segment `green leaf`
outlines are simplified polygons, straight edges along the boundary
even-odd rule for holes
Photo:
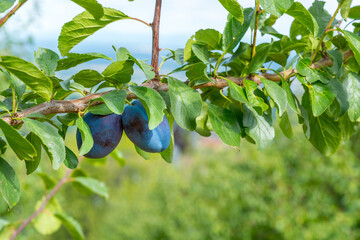
[[[89,69],[84,69],[79,72],[72,77],[74,81],[82,85],[87,88],[89,88],[93,87],[99,83],[104,80],[104,78],[100,73],[95,70]]]
[[[211,104],[208,104],[209,109],[208,110],[209,119],[214,131],[225,144],[236,147],[240,148],[241,131],[240,127],[235,116],[234,116],[232,112],[227,109]]]
[[[249,66],[248,73],[254,73],[259,70],[266,61],[268,55],[271,48],[271,44],[265,44],[257,48],[256,49],[256,53]]]
[[[0,187],[1,193],[0,191],[1,196],[6,203],[9,209],[13,208],[18,202],[20,199],[20,184],[19,179],[18,179],[14,170],[4,159],[0,158]]]
[[[350,72],[349,72],[344,82],[343,81],[343,85],[346,90],[348,94],[349,107],[348,112],[349,119],[352,121],[358,121],[360,117],[360,100],[359,102],[360,96],[360,76],[354,73]]]
[[[73,180],[72,181],[80,184],[87,189],[93,192],[94,193],[99,195],[107,199],[109,198],[109,195],[108,190],[105,184],[96,179],[88,177],[75,177],[71,179]]]
[[[324,1],[314,1],[312,5],[309,9],[309,11],[316,20],[318,24],[319,27],[318,36],[324,33],[325,29],[330,21],[331,20],[331,16],[326,10],[324,7],[325,3]],[[333,25],[339,24],[337,23],[339,22],[335,19],[332,24]]]
[[[299,2],[294,2],[291,6],[285,13],[295,18],[301,25],[309,30],[314,36],[318,36],[319,27],[315,19],[309,11]]]
[[[44,172],[38,172],[37,174],[42,180],[45,186],[45,189],[48,190],[49,190],[56,186],[56,182],[54,178],[50,177],[49,175]]]
[[[219,1],[227,11],[233,15],[241,24],[244,22],[244,17],[243,13],[242,8],[239,3],[235,0],[219,0]]]
[[[55,127],[51,125],[27,118],[23,118],[23,122],[28,129],[39,137],[49,157],[52,162],[53,169],[59,169],[65,158],[65,147],[64,142],[62,138]]]
[[[202,102],[202,110],[200,116],[199,115],[196,119],[196,127],[195,131],[202,136],[207,137],[211,136],[211,131],[208,127],[208,123],[209,119],[208,114],[208,104],[207,104],[204,102]]]
[[[73,152],[73,151],[69,149],[69,148],[65,146],[66,150],[66,156],[64,162],[65,166],[70,169],[75,169],[77,167],[79,162],[77,157]]]
[[[115,150],[111,152],[110,155],[121,167],[126,165],[126,161],[121,152],[117,150]]]
[[[197,62],[197,63],[190,65],[185,68],[186,70],[186,75],[191,83],[197,83],[197,81],[202,80],[201,83],[210,82],[208,81],[213,81],[207,74],[207,65],[202,62]]]
[[[275,136],[275,132],[268,119],[263,116],[260,116],[254,109],[250,108],[244,107],[245,113],[244,112],[243,124],[245,128],[246,133],[256,142],[259,148],[259,149],[263,149],[269,145],[274,138]]]
[[[352,7],[349,11],[349,13],[348,17],[353,19],[357,19],[360,18],[360,5]]]
[[[129,51],[125,48],[124,47],[120,47],[120,48],[116,50],[116,57],[117,61],[125,61],[129,59],[131,59],[144,73],[147,80],[153,79],[155,76],[152,66],[150,66],[143,61],[137,59],[131,55]],[[182,64],[181,62],[180,66]]]
[[[188,61],[192,56],[192,46],[195,42],[194,37],[193,35],[187,42],[185,46],[184,53],[184,63]]]
[[[342,135],[339,126],[339,122],[337,122],[332,119],[325,114],[320,115],[322,116],[316,117],[310,116],[310,136],[309,140],[313,145],[316,148],[322,153],[326,155],[329,155],[335,152],[339,148],[341,141]]]
[[[99,53],[86,53],[82,54],[74,53],[68,53],[66,58],[60,59],[58,62],[57,66],[56,71],[66,70],[74,67],[78,65],[92,60],[99,59],[105,59],[113,62],[113,59],[103,54]]]
[[[244,11],[244,23],[242,24],[238,21],[230,14],[228,16],[228,21],[224,29],[223,38],[223,49],[228,52],[231,52],[239,43],[244,36],[248,29],[253,18],[254,12],[255,12],[253,8],[246,8]]]
[[[166,107],[166,105],[161,95],[155,90],[154,89],[142,86],[130,86],[129,88],[141,101],[143,105],[146,110],[149,120],[149,129],[151,130],[157,127],[163,120],[164,115],[163,111]]]
[[[288,139],[292,138],[293,134],[293,132],[289,117],[287,112],[286,112],[280,117],[279,122],[279,126],[282,131],[286,137],[290,138]]]
[[[85,238],[82,228],[78,221],[71,217],[60,213],[55,213],[55,215],[54,215],[57,219],[61,221],[61,222],[65,227],[68,231],[74,240],[84,240]]]
[[[166,162],[171,163],[173,159],[174,151],[174,137],[173,130],[174,118],[169,114],[165,114],[168,120],[170,126],[171,136],[171,140],[168,148],[160,153],[161,156]]]
[[[122,90],[118,91],[112,91],[102,96],[101,98],[110,110],[115,113],[119,115],[121,115],[123,112],[126,98],[127,94],[125,90]]]
[[[35,61],[39,68],[44,71],[47,76],[53,76],[55,75],[55,71],[57,67],[57,63],[59,59],[59,57],[57,53],[49,49],[39,47],[37,52],[35,52]]]
[[[3,13],[4,12],[14,5],[15,1],[16,0],[4,0],[0,1],[0,13]]]
[[[108,8],[104,8],[104,15],[98,20],[94,19],[90,12],[85,11],[77,16],[71,21],[65,24],[62,28],[58,41],[58,46],[60,53],[64,56],[68,54],[71,49],[83,40],[97,31],[101,29],[107,25],[118,20],[126,19],[130,18],[128,16],[120,11],[114,9]]]
[[[63,124],[67,126],[74,126],[76,121],[78,118],[78,114],[74,113],[68,113],[64,115],[57,115],[57,119]]]
[[[338,80],[334,78],[332,78],[328,85],[329,85],[330,88],[332,88],[333,92],[336,93],[336,99],[340,106],[340,109],[339,116],[341,116],[345,114],[349,108],[349,102],[348,95],[347,91],[342,83]]]
[[[288,104],[292,110],[296,112],[299,116],[301,114],[298,108],[296,107],[294,97],[295,99],[295,97],[292,92],[288,83],[282,76],[281,78],[282,86],[283,88],[286,92],[287,100]]]
[[[260,3],[264,10],[278,17],[282,16],[290,7],[293,3],[295,1],[291,0],[259,0]]]
[[[133,68],[134,62],[131,60],[127,60],[125,61],[121,61],[115,62],[109,65],[102,73],[105,77],[105,80],[111,83],[116,84],[128,83],[131,79],[131,77],[133,73]]]
[[[286,110],[287,104],[287,100],[286,91],[283,89],[276,83],[272,81],[267,80],[263,78],[261,78],[261,81],[266,89],[270,97],[274,100],[278,107],[279,111],[279,114],[281,117]]]
[[[4,73],[5,77],[7,78],[10,83],[10,87],[14,89],[17,99],[21,99],[26,90],[26,86],[24,83],[14,76],[12,75],[11,77],[10,74],[4,68],[0,66],[0,70]]]
[[[321,76],[318,74],[317,70],[311,67],[312,63],[310,58],[304,58],[299,61],[298,62],[296,66],[296,71],[297,69],[298,73],[306,77],[307,81],[310,83],[317,82],[315,81],[321,80]]]
[[[0,111],[4,111],[7,112],[10,116],[11,113],[8,109],[5,103],[1,101],[0,102]]]
[[[92,114],[99,115],[108,115],[113,113],[107,106],[106,104],[99,104],[101,105],[96,105],[89,108],[89,110]]]
[[[37,154],[35,149],[33,145],[27,140],[23,137],[22,137],[18,131],[9,125],[4,121],[0,118],[0,127],[4,134],[7,141],[9,145],[13,150],[16,155],[17,155],[20,160],[24,159],[29,161],[33,161]]]
[[[150,160],[151,156],[151,155],[150,153],[143,150],[138,147],[134,144],[135,149],[138,154],[145,160]]]
[[[353,0],[342,0],[343,2],[340,13],[341,13],[341,16],[345,19],[343,20],[347,20],[347,19],[349,15],[351,5],[352,1]]]
[[[46,205],[43,211],[34,219],[32,221],[36,230],[40,233],[44,235],[49,235],[55,232],[61,227],[61,223],[54,215],[55,212],[59,212],[63,211],[59,203],[56,198],[53,197]],[[35,207],[35,211],[39,209],[43,202],[45,197],[42,197],[44,198],[40,200],[36,203]]]
[[[195,56],[199,58],[199,60],[205,63],[210,63],[209,59],[209,55],[207,46],[206,45],[194,43],[193,45],[192,43],[192,51],[194,52]]]
[[[326,85],[320,82],[316,82],[311,85],[308,86],[309,88],[310,97],[312,109],[314,116],[317,117],[321,115],[331,104],[335,98],[336,94],[333,89]]]
[[[339,29],[344,35],[348,42],[350,47],[354,54],[356,60],[360,65],[360,36],[357,35],[351,32],[344,30]]]
[[[81,156],[89,152],[92,148],[94,143],[92,135],[89,127],[85,121],[84,122],[83,118],[78,118],[76,121],[76,125],[81,134],[82,141],[82,145],[79,151],[79,156]]]
[[[38,167],[42,156],[41,155],[41,140],[33,133],[31,133],[26,136],[26,139],[32,144],[36,151],[36,156],[33,161],[25,161],[26,167],[26,174],[28,175],[34,172]]]
[[[49,101],[51,100],[52,90],[53,86],[51,80],[34,65],[33,64],[22,59],[17,57],[11,56],[0,56],[0,66],[4,67],[6,70],[17,77],[36,93],[45,99],[45,100]]]
[[[97,20],[101,18],[104,14],[104,10],[101,4],[100,4],[95,0],[70,0],[72,1],[79,5],[89,12],[89,13],[93,15],[93,17]]]
[[[229,88],[231,97],[237,101],[243,103],[249,103],[247,99],[243,88],[236,84],[230,80],[226,79],[228,83]]]
[[[191,88],[184,83],[177,79],[172,77],[168,78],[170,100],[171,102],[171,112],[179,126],[186,129],[192,131],[196,129],[196,119],[201,113],[202,105],[202,101],[199,92]]]
[[[252,107],[260,107],[262,110],[262,112],[266,111],[268,109],[268,105],[265,103],[263,99],[255,94],[255,92],[258,88],[256,83],[250,80],[246,80],[244,81],[245,85],[245,89],[248,100],[248,101]]]
[[[213,49],[219,49],[221,41],[222,35],[221,37],[221,33],[214,29],[200,29],[202,30],[198,30],[195,34],[195,39],[197,43],[204,44],[208,46],[208,49],[212,50]]]

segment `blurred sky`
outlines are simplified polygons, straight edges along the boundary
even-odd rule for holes
[[[222,33],[227,17],[227,12],[217,0],[163,0],[160,30],[160,48],[168,48],[175,49],[184,47],[187,40],[199,29],[214,28]],[[57,41],[62,25],[83,11],[81,7],[69,0],[29,0],[6,24],[6,28],[16,36],[32,34],[35,43],[30,46],[29,52],[34,52],[39,47],[49,48],[59,53],[57,49]],[[71,52],[83,53],[90,52],[99,52],[114,57],[113,44],[116,48],[125,47],[136,57],[145,60],[149,60],[151,55],[151,29],[144,24],[131,20],[121,20],[107,26],[85,40],[71,50]],[[127,0],[98,0],[103,6],[117,9],[132,17],[140,18],[147,22],[152,22],[155,0],[135,0],[131,3]],[[85,68],[84,67],[102,71],[109,63],[104,60],[98,60],[72,69],[71,72],[61,71],[61,77],[69,77],[75,72]],[[278,20],[274,26],[280,33],[288,34],[291,22],[293,21],[292,17],[285,15]],[[337,6],[337,0],[328,0],[324,7],[332,14]],[[171,61],[163,65],[162,73],[167,73],[178,66]],[[253,7],[255,1],[237,0],[244,8]],[[299,0],[307,8],[311,6],[313,0]],[[259,39],[258,42],[271,40],[269,35]],[[244,41],[250,41],[250,31],[244,36]],[[136,71],[133,77],[137,78],[142,76],[142,72]],[[360,0],[353,0],[353,6],[356,2]],[[165,55],[169,52],[164,52],[160,55]],[[24,22],[27,26],[24,30]]]
[[[193,33],[202,28],[213,28],[222,31],[226,21],[227,12],[217,0],[163,0],[163,4],[160,31],[161,37],[160,42],[161,48],[175,48],[184,47],[186,41]],[[35,49],[39,44],[43,47],[56,48],[57,40],[63,24],[69,21],[75,16],[84,10],[69,0],[30,0],[19,10],[17,14],[10,19],[6,25],[11,29],[17,28],[17,24],[33,13],[36,2],[40,7],[39,16],[34,17],[33,21],[25,31],[32,33],[35,39]],[[83,50],[82,46],[96,44],[98,49],[93,49],[101,52],[102,48],[111,48],[111,45],[120,46],[124,46],[134,51],[145,54],[151,50],[151,29],[138,22],[130,20],[124,20],[111,24],[86,40],[72,51]],[[122,11],[130,16],[140,18],[148,22],[152,22],[155,0],[134,0],[132,3],[127,0],[98,0],[103,6],[112,7]],[[288,33],[292,18],[285,15],[277,22],[275,26],[278,31],[282,33]],[[337,0],[330,0],[326,2],[325,8],[331,13],[335,11],[337,4]],[[255,1],[241,0],[237,1],[244,7],[252,7]],[[305,7],[309,7],[313,1],[307,0],[299,0]]]

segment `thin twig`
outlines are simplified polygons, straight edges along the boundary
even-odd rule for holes
[[[162,0],[156,0],[156,3],[154,17],[152,25],[152,61],[151,65],[153,68],[154,73],[155,71],[155,73],[156,78],[159,74],[158,68],[159,62],[159,50],[160,52],[159,43],[159,32],[160,18],[161,10]]]
[[[10,239],[10,240],[14,240],[27,225],[44,210],[47,204],[54,196],[59,190],[69,179],[70,174],[75,170],[73,169],[67,169],[64,175],[58,183],[52,190],[45,198],[40,207],[27,219],[21,224],[19,228],[14,231]],[[79,158],[79,163],[84,158],[82,157]]]
[[[256,10],[255,23],[254,34],[252,46],[251,61],[254,56],[256,52],[256,45],[257,33],[259,20],[260,10],[260,4],[258,0],[256,0]]]
[[[322,35],[316,48],[312,56],[311,60],[314,61],[318,53],[324,39],[333,22],[334,21],[336,16],[341,8],[341,7],[344,2],[345,1],[340,1],[337,8],[329,22],[325,29],[323,34]]]
[[[19,2],[13,7],[11,11],[7,13],[4,17],[0,19],[0,27],[2,27],[7,21],[10,17],[14,15],[17,10],[25,3],[28,1],[26,0],[19,0]]]

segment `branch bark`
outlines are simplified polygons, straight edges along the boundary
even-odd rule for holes
[[[12,9],[11,11],[7,13],[4,17],[0,19],[0,27],[1,27],[7,22],[10,17],[14,15],[17,10],[24,4],[28,1],[26,0],[20,0]]]
[[[110,91],[106,92],[91,94],[81,98],[73,100],[53,100],[48,103],[46,102],[23,111],[16,114],[15,118],[23,118],[32,113],[40,113],[44,115],[59,113],[76,113],[86,109],[91,101],[94,100],[90,105],[93,106],[103,104],[103,102],[95,100]],[[210,82],[192,87],[196,89],[211,87],[222,89],[228,85],[227,81],[219,78],[213,78],[214,82]],[[168,85],[159,81],[160,80],[153,79],[141,85],[159,91],[168,91]],[[264,73],[258,76],[249,76],[245,78],[260,84],[261,82],[260,77],[273,81],[281,81],[281,77],[276,74]],[[327,57],[311,65],[311,67],[319,69],[327,66],[331,66],[333,63],[331,59]],[[13,126],[23,123],[22,120],[16,120],[8,116],[2,118],[4,121]],[[280,73],[284,78],[297,73],[297,69],[291,69]],[[243,84],[244,78],[228,76],[227,78],[239,85]],[[355,54],[350,50],[349,50],[343,53],[344,61],[346,61]],[[126,99],[131,100],[137,97],[129,91]]]
[[[159,34],[160,18],[161,10],[162,0],[156,0],[156,3],[154,17],[152,24],[152,61],[151,65],[153,68],[154,73],[155,71],[155,77],[159,76],[159,71],[158,67],[159,63],[159,50],[160,52],[159,43]]]

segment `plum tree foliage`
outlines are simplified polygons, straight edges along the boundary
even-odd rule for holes
[[[104,157],[112,151],[119,142],[122,134],[122,122],[129,139],[133,141],[139,154],[146,157],[149,152],[159,152],[166,162],[171,162],[174,146],[172,127],[174,122],[184,129],[195,132],[206,137],[216,133],[224,144],[241,149],[241,141],[249,141],[258,145],[260,150],[270,145],[275,135],[274,125],[278,124],[285,136],[291,138],[293,122],[289,121],[289,113],[296,114],[307,138],[315,148],[325,155],[333,154],[354,132],[360,117],[360,6],[352,6],[352,0],[338,0],[338,7],[333,14],[324,9],[325,2],[316,0],[309,9],[294,0],[256,0],[252,8],[243,8],[238,0],[219,0],[219,8],[224,7],[229,13],[222,33],[214,29],[200,29],[191,36],[182,49],[168,49],[168,55],[162,56],[163,62],[174,60],[179,66],[168,74],[159,74],[159,29],[161,0],[156,0],[154,20],[151,24],[128,15],[120,10],[104,7],[95,0],[71,0],[86,9],[63,25],[58,41],[60,56],[53,50],[39,47],[35,55],[35,63],[13,56],[0,56],[0,72],[9,83],[9,88],[2,92],[0,128],[1,128],[0,149],[3,155],[8,145],[24,163],[27,174],[33,173],[40,163],[42,149],[47,154],[54,169],[58,169],[64,164],[67,169],[76,169],[80,158],[63,143],[69,126],[78,126],[79,156]],[[76,53],[71,50],[92,34],[118,20],[136,20],[153,29],[153,47],[151,64],[136,58],[124,47],[114,48],[116,59],[101,53]],[[0,158],[1,201],[11,210],[20,199],[20,184],[15,172],[6,159]],[[70,171],[66,179],[104,197],[108,196],[106,186],[98,180],[80,174],[69,177]],[[91,69],[83,69],[68,79],[60,79],[57,73],[96,59],[108,59],[108,66],[101,72]],[[67,228],[75,239],[84,239],[81,228],[76,220],[64,214],[56,213],[52,217]],[[0,12],[6,15],[0,20],[1,27],[27,0],[7,0],[0,3]],[[280,33],[273,26],[284,14],[293,18],[288,36]],[[136,84],[132,76],[136,65],[144,74],[141,84]],[[173,73],[185,72],[186,82],[175,78]],[[51,194],[44,201],[44,207],[47,203],[58,205]],[[82,98],[68,100],[68,95],[81,92]],[[259,43],[262,35],[270,36],[272,41]],[[303,91],[294,92],[292,85],[297,82]],[[251,42],[243,38],[246,32],[251,32]],[[14,238],[27,224],[20,226],[14,234]],[[125,109],[126,119],[119,120]]]

